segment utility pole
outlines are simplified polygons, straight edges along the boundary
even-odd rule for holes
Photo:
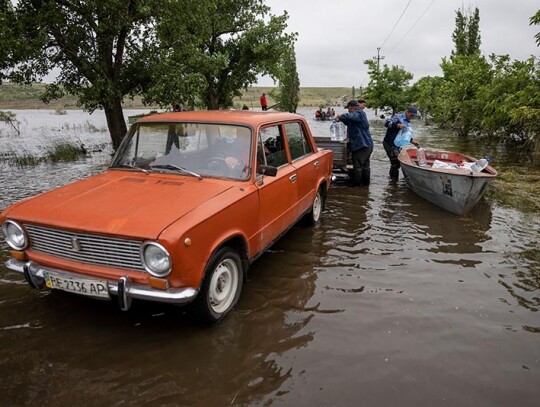
[[[379,74],[380,66],[380,60],[384,59],[385,57],[380,55],[380,47],[378,47],[377,50],[377,56],[372,57],[373,60],[377,60],[377,74]]]
[[[380,65],[380,60],[384,59],[385,57],[380,55],[380,51],[381,47],[377,47],[377,56],[372,57],[372,59],[377,61],[377,76],[376,80],[377,84],[377,94],[379,91],[379,85]],[[377,115],[377,108],[375,108],[375,115]]]

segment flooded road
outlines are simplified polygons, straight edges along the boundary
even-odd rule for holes
[[[96,301],[60,292],[37,292],[3,266],[8,247],[2,242],[0,259],[0,405],[103,405],[194,406],[537,406],[540,395],[540,215],[501,205],[498,196],[505,191],[490,191],[468,216],[458,217],[427,203],[408,189],[402,178],[394,183],[387,177],[389,165],[382,146],[384,130],[380,121],[372,124],[375,146],[372,162],[372,184],[367,188],[332,187],[321,223],[314,228],[295,227],[252,266],[238,306],[222,324],[209,328],[197,326],[177,307],[138,303],[126,314],[113,303]],[[0,163],[0,209],[18,200],[103,170],[111,156],[106,148],[81,161],[18,169]],[[516,158],[414,123],[422,145],[494,157],[493,165],[499,172],[514,169]],[[72,112],[60,117],[49,112],[52,126],[80,120],[77,137],[91,149],[109,140],[105,131],[86,131],[86,120],[96,129],[104,128],[104,118]],[[24,134],[15,136],[0,132],[1,152],[47,144]],[[328,135],[330,122],[312,122],[315,135]],[[527,170],[540,173],[538,162],[526,162]],[[311,118],[311,109],[300,112]]]

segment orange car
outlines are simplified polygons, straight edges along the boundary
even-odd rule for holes
[[[331,151],[318,149],[305,119],[297,114],[241,111],[198,111],[156,114],[142,117],[132,125],[107,171],[12,205],[0,213],[0,222],[11,252],[6,264],[7,268],[23,274],[32,288],[58,289],[91,297],[109,299],[116,295],[120,308],[127,311],[133,299],[192,305],[201,318],[210,323],[219,322],[237,303],[248,266],[301,218],[311,224],[319,220],[331,180],[333,155]]]

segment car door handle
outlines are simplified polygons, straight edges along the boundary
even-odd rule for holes
[[[289,177],[289,178],[291,182],[295,182],[297,179],[297,174],[294,174]]]
[[[314,164],[315,168],[318,168],[320,165],[321,164],[317,161],[315,161]]]

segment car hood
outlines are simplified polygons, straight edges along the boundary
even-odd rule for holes
[[[199,179],[192,177],[184,177],[137,173],[111,170],[105,173],[87,178],[42,194],[8,208],[3,215],[12,219],[54,227],[151,239],[156,239],[161,232],[172,223],[199,206],[209,201],[231,188],[231,183],[217,180]]]

